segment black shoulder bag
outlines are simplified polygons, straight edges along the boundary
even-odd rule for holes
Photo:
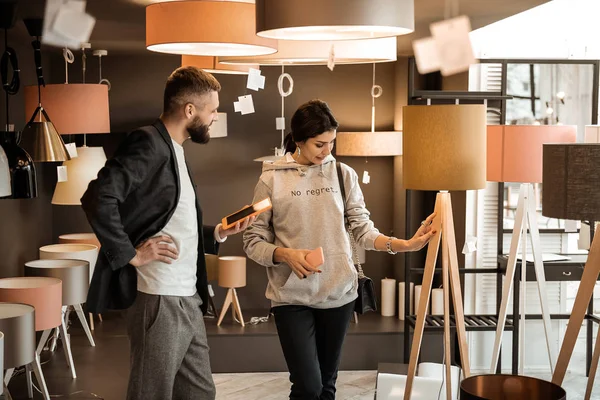
[[[346,209],[347,205],[345,188],[340,163],[336,162],[337,175],[344,205],[344,224],[350,240],[353,261],[358,273],[358,297],[355,303],[355,312],[362,314],[369,311],[377,311],[377,303],[373,281],[369,277],[365,276],[357,254],[356,246],[356,242],[353,234],[347,223]]]

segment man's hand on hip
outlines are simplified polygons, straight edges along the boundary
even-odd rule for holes
[[[164,235],[151,238],[143,242],[136,247],[136,256],[128,263],[136,267],[141,267],[153,261],[160,261],[169,264],[178,258],[178,251],[174,244],[174,242],[171,237]]]

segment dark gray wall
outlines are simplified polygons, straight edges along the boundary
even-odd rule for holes
[[[220,96],[220,111],[228,113],[228,137],[215,139],[205,146],[185,143],[186,156],[194,175],[207,224],[217,224],[222,217],[252,201],[254,187],[260,174],[261,166],[252,159],[271,153],[280,142],[280,132],[275,130],[275,118],[280,115],[281,102],[276,83],[281,71],[281,67],[266,67],[262,72],[266,77],[266,88],[258,92],[245,90],[246,78],[242,76],[216,75],[223,87]],[[164,81],[173,69],[179,66],[179,57],[149,54],[145,56],[103,58],[103,76],[111,81],[110,102],[112,134],[108,135],[87,135],[88,145],[103,145],[109,157],[125,132],[143,124],[152,122],[161,112]],[[289,67],[285,70],[293,76],[295,84],[293,94],[286,99],[286,118],[288,124],[295,109],[302,103],[314,98],[319,98],[328,102],[341,125],[340,130],[370,130],[372,65],[357,66],[337,66],[333,73],[325,67]],[[383,233],[390,234],[392,228],[393,160],[390,156],[370,159],[346,157],[339,159],[354,167],[360,175],[366,167],[372,178],[371,183],[362,187],[373,221]],[[384,88],[384,95],[377,100],[377,129],[393,129],[394,115],[394,64],[382,64],[377,67],[377,83]],[[262,267],[249,261],[247,287],[238,291],[244,309],[265,309],[270,305],[264,296],[266,276]],[[53,239],[64,233],[91,231],[80,208],[71,206],[53,206]],[[371,252],[367,256],[366,271],[379,287],[381,278],[394,275],[391,255]],[[256,113],[242,116],[233,112],[233,102],[246,93],[253,94]],[[241,235],[229,239],[223,246],[221,253],[225,255],[243,255]],[[87,82],[98,79],[97,60],[88,57]],[[77,67],[73,67],[70,76],[72,81],[78,81],[81,75]],[[216,287],[218,305],[222,303],[224,291]]]
[[[35,199],[21,200],[0,200],[0,278],[22,275],[24,262],[38,258],[38,250],[40,246],[50,244],[52,240],[52,208],[50,204],[53,188],[53,183],[56,179],[56,163],[36,163],[38,191],[39,196]],[[19,62],[21,82],[22,86],[36,84],[36,78],[32,47],[29,39],[12,39],[9,31],[9,44],[17,53]],[[31,116],[25,114],[23,88],[17,94],[9,97],[10,113],[10,123],[15,125],[16,129],[20,130]],[[47,82],[51,82],[53,67],[51,60],[55,55],[45,54],[43,58],[43,71]],[[5,92],[0,90],[0,130],[4,130],[6,122],[6,105]]]

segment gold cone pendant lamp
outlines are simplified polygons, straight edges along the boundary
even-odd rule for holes
[[[34,161],[41,162],[60,162],[69,160],[70,157],[63,140],[40,103],[36,109],[32,117],[23,130],[23,135],[28,136],[33,138],[33,147],[32,156]],[[39,114],[39,121],[34,121]],[[45,119],[45,121],[42,120],[42,115]]]

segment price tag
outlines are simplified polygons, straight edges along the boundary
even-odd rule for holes
[[[65,182],[68,180],[67,167],[68,166],[58,166],[57,169],[57,174],[58,182]]]

